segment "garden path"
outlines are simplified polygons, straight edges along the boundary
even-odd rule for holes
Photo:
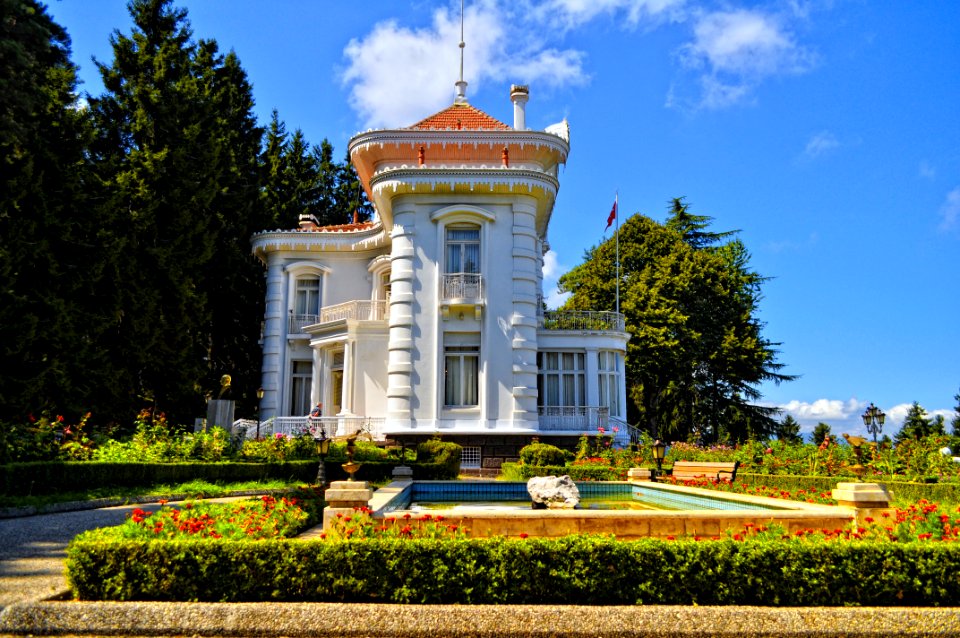
[[[117,525],[123,522],[129,513],[137,507],[147,511],[155,511],[160,508],[159,503],[148,504],[140,503],[111,507],[45,514],[0,520],[0,610],[18,602],[35,602],[60,596],[68,591],[64,562],[69,541],[79,533],[94,528]],[[224,497],[213,501],[224,501],[235,500],[242,497]]]

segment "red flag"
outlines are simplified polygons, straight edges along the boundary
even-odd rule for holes
[[[607,224],[604,233],[613,224],[617,216],[617,204],[616,199],[607,220]]]

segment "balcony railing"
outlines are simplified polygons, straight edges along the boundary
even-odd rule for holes
[[[600,426],[609,430],[609,408],[602,406],[539,406],[538,411],[538,418],[540,429],[547,431],[574,431],[595,434]]]
[[[289,326],[289,334],[300,334],[306,326],[321,323],[327,323],[344,320],[364,320],[379,321],[385,319],[387,310],[387,303],[383,300],[355,300],[322,308],[319,315],[290,315]]]
[[[321,310],[320,323],[325,323],[343,320],[362,320],[379,321],[385,319],[387,306],[384,300],[356,300],[325,307]]]
[[[543,317],[538,317],[538,328],[546,330],[576,330],[625,332],[625,316],[621,313],[602,311],[548,311],[543,313]]]
[[[455,274],[446,274],[442,275],[442,285],[441,296],[444,301],[454,301],[477,302],[483,299],[483,284],[481,275],[473,273],[459,273]]]
[[[267,438],[279,435],[294,437],[306,434],[317,437],[323,432],[327,438],[363,433],[368,433],[373,440],[381,440],[385,438],[382,432],[385,419],[381,417],[348,416],[315,417],[301,416],[291,416],[287,417],[276,417],[260,422],[260,438]],[[244,420],[233,424],[247,426],[246,437],[251,438],[256,437],[257,425],[256,420]]]

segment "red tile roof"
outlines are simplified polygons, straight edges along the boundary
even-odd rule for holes
[[[476,130],[481,129],[508,130],[512,128],[484,112],[468,104],[453,104],[453,105],[412,125],[409,129],[459,129]]]
[[[354,232],[366,230],[373,228],[376,224],[370,220],[365,222],[353,223],[337,225],[319,226],[308,229],[300,229],[308,232]]]

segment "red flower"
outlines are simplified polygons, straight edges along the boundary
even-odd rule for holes
[[[525,532],[521,532],[519,535],[520,539],[524,539],[528,538],[529,534]]]

